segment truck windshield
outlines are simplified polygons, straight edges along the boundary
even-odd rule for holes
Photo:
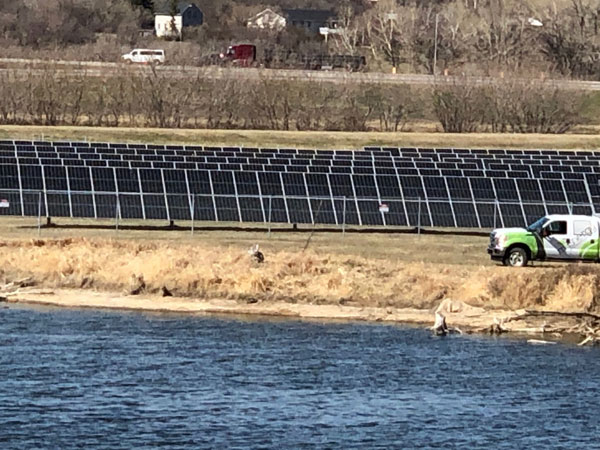
[[[549,220],[547,217],[543,217],[538,220],[529,226],[527,228],[528,231],[533,232],[541,233],[542,228],[545,223]]]

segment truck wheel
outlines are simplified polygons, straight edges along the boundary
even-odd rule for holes
[[[504,260],[504,264],[513,267],[523,267],[527,265],[528,259],[527,255],[524,249],[519,247],[515,247],[509,251]]]

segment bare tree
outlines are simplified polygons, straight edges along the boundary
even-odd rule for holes
[[[459,80],[453,82],[445,83],[441,83],[435,86],[433,94],[433,109],[445,132],[455,133],[472,132],[476,131],[481,124],[484,112],[483,97],[481,90],[466,80]]]

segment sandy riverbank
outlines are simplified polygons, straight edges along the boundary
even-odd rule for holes
[[[355,307],[349,306],[329,305],[293,304],[279,301],[271,302],[244,303],[240,301],[219,299],[207,300],[173,297],[161,297],[153,295],[122,295],[117,293],[97,292],[79,289],[63,289],[55,290],[31,288],[26,288],[5,297],[7,303],[20,303],[64,307],[132,310],[154,312],[167,312],[201,314],[218,314],[275,316],[291,318],[318,320],[348,320],[418,324],[431,324],[433,320],[432,310],[409,308]],[[454,310],[445,309],[444,313],[453,326],[459,326],[469,330],[474,327],[481,328],[493,323],[494,318],[505,318],[511,316],[511,312],[495,310],[487,311],[481,308],[470,307],[459,302],[454,302]]]

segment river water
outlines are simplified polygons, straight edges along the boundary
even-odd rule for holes
[[[563,345],[533,346],[522,340],[476,336],[437,338],[418,328],[350,323],[317,323],[282,320],[240,319],[10,306],[0,310],[0,445],[3,449],[46,448],[361,448],[600,448],[600,350]]]

